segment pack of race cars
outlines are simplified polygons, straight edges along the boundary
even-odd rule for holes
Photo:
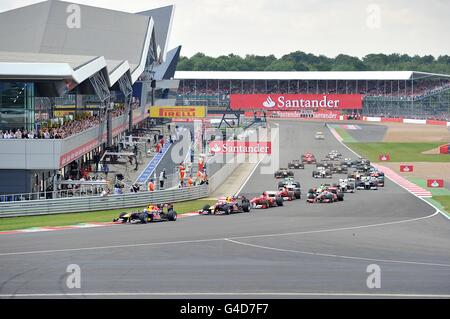
[[[356,159],[344,158],[340,152],[333,150],[326,155],[324,159],[317,161],[316,156],[309,152],[301,156],[303,164],[315,164],[316,168],[312,172],[312,178],[330,179],[333,178],[333,174],[347,175],[346,179],[341,177],[337,183],[330,184],[322,183],[319,187],[310,189],[307,194],[306,199],[307,203],[330,203],[344,201],[344,193],[355,193],[356,190],[376,190],[380,187],[384,187],[384,173],[372,166],[369,160],[361,158]]]
[[[356,159],[344,158],[338,151],[330,151],[323,160],[318,161],[315,155],[309,152],[302,155],[300,160],[294,160],[289,163],[287,168],[281,168],[275,172],[274,176],[277,181],[277,190],[264,190],[261,195],[251,198],[243,196],[229,196],[220,198],[212,205],[206,205],[197,212],[202,215],[228,215],[236,213],[249,213],[254,209],[267,209],[275,207],[282,207],[286,201],[298,200],[302,198],[300,182],[295,180],[294,173],[291,169],[304,169],[305,165],[317,165],[312,174],[312,178],[332,178],[334,174],[347,175],[345,179],[341,176],[336,183],[322,183],[317,187],[309,189],[306,195],[306,203],[334,203],[344,201],[344,193],[354,193],[359,190],[376,190],[380,187],[384,187],[384,173],[372,166],[369,160],[361,158]],[[177,221],[177,215],[172,203],[165,204],[150,204],[142,211],[122,213],[112,222],[119,223],[144,224],[159,221]]]

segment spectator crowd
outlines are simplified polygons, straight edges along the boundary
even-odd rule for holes
[[[0,130],[0,139],[63,139],[77,134],[99,125],[102,121],[98,115],[94,115],[75,120],[69,120],[58,126],[46,128],[46,127],[35,130],[18,129],[4,130]],[[112,118],[114,118],[124,115],[124,108],[118,108],[112,111]]]

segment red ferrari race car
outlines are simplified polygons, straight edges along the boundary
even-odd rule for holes
[[[309,152],[308,153],[302,154],[302,163],[305,164],[316,164],[317,162],[315,155]]]
[[[261,209],[266,209],[272,207],[284,206],[283,205],[284,199],[279,194],[279,192],[271,191],[265,191],[261,196],[257,197],[254,198],[250,200],[251,206],[252,208]]]

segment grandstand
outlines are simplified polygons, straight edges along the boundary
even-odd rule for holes
[[[378,71],[312,72],[213,72],[177,71],[174,78],[180,81],[177,97],[177,105],[207,105],[210,110],[222,110],[230,107],[230,94],[361,94],[363,99],[362,109],[357,111],[366,116],[404,117],[450,121],[450,75],[437,74],[409,71]],[[342,110],[343,114],[356,111],[356,110]]]
[[[73,167],[81,168],[108,149],[116,147],[126,134],[139,127],[148,124],[148,110],[151,105],[174,105],[178,81],[172,80],[181,47],[168,51],[167,45],[173,17],[174,7],[168,6],[134,14],[83,5],[79,4],[82,24],[78,29],[67,24],[71,3],[50,0],[0,13],[0,194],[41,192],[51,190],[57,178],[69,176]]]

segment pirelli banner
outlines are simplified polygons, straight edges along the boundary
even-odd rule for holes
[[[154,118],[166,118],[181,119],[206,118],[207,112],[206,106],[151,106],[149,110],[149,117]]]
[[[354,109],[361,109],[362,107],[363,95],[357,94],[231,94],[230,99],[230,105],[233,110],[254,110],[281,111],[312,110],[331,110]]]

